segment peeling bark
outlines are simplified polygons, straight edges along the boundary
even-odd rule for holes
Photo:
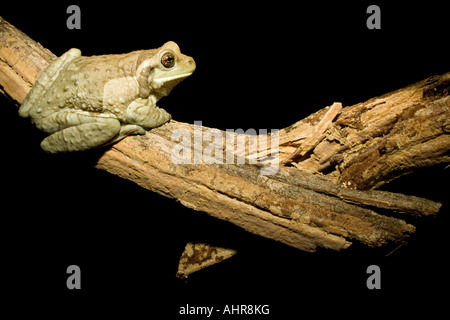
[[[364,190],[377,188],[386,183],[404,174],[412,172],[416,169],[449,162],[450,137],[449,133],[450,123],[449,117],[450,101],[449,93],[450,81],[450,72],[441,76],[434,76],[401,89],[343,109],[341,113],[329,129],[326,136],[315,148],[312,154],[307,158],[298,159],[295,167],[312,173],[323,172],[337,183],[345,184],[348,188]],[[293,126],[305,125],[301,123]]]

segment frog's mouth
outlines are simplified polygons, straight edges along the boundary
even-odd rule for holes
[[[191,75],[194,72],[189,72],[187,73],[179,74],[171,76],[155,79],[152,81],[161,86],[162,85],[168,83],[166,82],[171,82],[174,80],[180,79],[180,81],[183,79]],[[177,82],[178,84],[179,82],[179,81]]]
[[[158,100],[162,97],[169,95],[173,88],[184,79],[193,73],[191,72],[188,73],[178,74],[177,75],[169,76],[152,80],[152,84],[153,90],[157,93],[158,99]]]

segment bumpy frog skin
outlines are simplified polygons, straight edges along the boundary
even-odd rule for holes
[[[41,75],[23,102],[19,110],[19,116],[30,117],[39,129],[49,134],[41,143],[41,148],[50,153],[85,150],[117,142],[127,136],[135,134],[144,134],[146,130],[159,126],[171,119],[170,114],[156,106],[157,101],[170,93],[174,86],[195,71],[195,61],[190,57],[182,54],[177,44],[173,42],[168,42],[158,49],[136,51],[125,54],[82,57],[79,49],[72,49],[53,62]]]

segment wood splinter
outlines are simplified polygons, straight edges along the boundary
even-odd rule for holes
[[[342,104],[336,102],[331,105],[326,113],[323,117],[318,124],[313,127],[310,134],[306,136],[298,137],[299,141],[302,138],[306,138],[294,152],[288,158],[283,161],[283,164],[288,164],[293,162],[293,160],[303,156],[310,151],[326,136],[325,133],[331,125],[333,120],[342,109]]]

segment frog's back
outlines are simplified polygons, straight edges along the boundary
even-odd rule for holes
[[[136,70],[141,58],[154,54],[154,50],[142,50],[131,52],[127,54],[103,55],[83,57],[78,49],[71,49],[55,61],[43,72],[30,91],[19,110],[20,117],[29,117],[38,125],[41,121],[50,115],[63,109],[78,109],[89,112],[103,113],[106,102],[107,107],[112,105],[119,115],[123,113],[125,106],[137,96],[139,88],[136,80]],[[114,84],[118,83],[122,84],[112,89],[105,96],[106,83]],[[120,95],[115,91],[122,88],[127,89],[125,94]],[[109,101],[102,101],[109,97]],[[124,81],[116,81],[121,79]]]

